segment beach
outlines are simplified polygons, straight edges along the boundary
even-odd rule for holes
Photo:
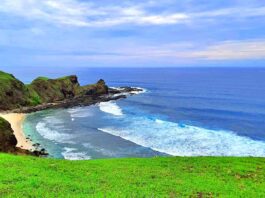
[[[32,144],[30,140],[26,139],[26,137],[23,131],[23,123],[26,116],[26,114],[16,113],[2,113],[1,112],[0,117],[2,117],[8,121],[10,123],[13,130],[18,143],[17,142],[17,147],[28,150],[30,150],[33,148]]]

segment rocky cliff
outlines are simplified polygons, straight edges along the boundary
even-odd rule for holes
[[[19,148],[16,147],[17,143],[17,140],[14,134],[13,135],[13,131],[9,122],[4,119],[0,117],[0,152],[13,153],[13,154],[26,155],[33,155],[38,156],[42,154],[40,151],[35,151],[33,152]]]
[[[13,133],[13,131],[10,124],[4,119],[0,117],[0,152],[14,152],[16,147],[17,141]]]
[[[17,79],[12,75],[4,72],[0,72],[0,110],[9,110],[18,109],[24,107],[28,107],[35,106],[46,103],[50,103],[67,100],[86,95],[87,96],[98,96],[103,95],[108,93],[108,88],[103,80],[99,80],[96,84],[81,86],[78,81],[77,76],[74,75],[56,79],[49,79],[45,77],[40,77],[36,79],[30,84],[26,85]]]

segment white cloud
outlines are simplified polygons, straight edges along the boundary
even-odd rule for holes
[[[201,48],[197,45],[190,43],[182,43],[170,44],[151,46],[146,46],[139,44],[130,45],[124,46],[118,49],[116,49],[114,45],[112,49],[108,48],[107,51],[102,49],[100,54],[80,53],[75,55],[71,52],[67,53],[63,53],[62,56],[66,55],[75,58],[85,60],[89,60],[92,58],[99,61],[104,59],[117,60],[133,60],[138,61],[143,60],[147,60],[150,62],[161,60],[167,61],[172,63],[183,62],[207,60],[216,61],[239,60],[252,60],[265,59],[265,40],[247,40],[245,41],[225,41],[211,44],[203,48]],[[53,55],[56,57],[60,56],[60,54]]]
[[[217,43],[212,44],[207,46],[203,49],[199,49],[199,47],[194,45],[191,43],[183,43],[166,45],[156,46],[131,46],[118,50],[119,51],[112,50],[115,54],[105,55],[103,56],[109,57],[113,57],[125,59],[129,59],[133,58],[138,59],[148,59],[152,60],[164,58],[175,62],[186,60],[186,61],[197,60],[212,60],[216,61],[235,60],[244,60],[265,59],[265,40],[247,40],[245,41],[225,41]],[[133,49],[137,48],[137,51],[133,50]],[[93,56],[96,57],[101,57],[99,56]]]
[[[108,26],[124,24],[128,23],[135,24],[156,24],[156,25],[177,23],[182,21],[188,18],[185,14],[177,13],[169,14],[165,13],[159,14],[152,14],[147,12],[140,6],[129,6],[125,7],[119,6],[98,6],[94,4],[86,2],[86,3],[75,0],[48,0],[44,1],[32,0],[2,0],[0,6],[0,12],[2,12],[19,16],[24,17],[31,20],[40,20],[57,24],[65,25],[80,26],[80,27],[84,26]]]
[[[237,60],[258,59],[265,59],[265,40],[250,40],[246,41],[226,41],[221,43],[215,44],[206,48],[205,50],[194,51],[188,54],[187,53],[187,57],[203,59],[212,60]]]
[[[64,0],[47,0],[43,1],[35,0],[1,0],[0,8],[0,12],[26,18],[30,20],[37,20],[60,25],[65,25],[81,27],[93,27],[110,26],[126,24],[149,25],[159,25],[183,23],[184,24],[193,21],[219,17],[230,17],[237,18],[259,16],[265,16],[265,7],[233,7],[221,9],[210,10],[195,12],[191,12],[184,10],[181,12],[177,12],[169,11],[165,8],[155,12],[147,8],[151,5],[160,6],[156,1],[145,1],[140,3],[130,4],[121,4],[120,6],[98,3],[92,3],[92,1]]]
[[[195,18],[204,18],[223,17],[242,18],[246,17],[265,16],[265,7],[232,7],[230,8],[218,9],[195,13],[191,13],[190,16],[190,17]]]
[[[157,57],[167,57],[171,59],[179,59],[186,60],[190,59],[199,60],[212,60],[216,61],[235,60],[248,60],[261,59],[265,59],[265,40],[244,40],[242,41],[225,41],[208,45],[203,49],[199,49],[199,46],[182,47],[180,51],[180,49],[173,46],[165,46],[161,48],[157,48],[152,50],[146,51],[148,53],[144,56]],[[144,52],[141,54],[144,55]]]

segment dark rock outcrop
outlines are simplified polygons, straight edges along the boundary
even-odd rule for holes
[[[13,131],[9,122],[8,122],[4,119],[0,117],[0,152],[10,152],[14,151],[15,147],[16,147],[17,141],[13,133]]]
[[[33,152],[19,148],[16,147],[17,143],[17,140],[14,134],[13,135],[13,131],[9,122],[4,119],[0,117],[0,152],[13,153],[13,154],[26,155],[31,155],[38,156],[44,154],[44,152],[40,151],[35,151]]]

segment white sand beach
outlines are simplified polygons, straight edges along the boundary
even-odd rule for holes
[[[26,116],[26,114],[14,113],[10,113],[4,114],[6,113],[0,113],[0,117],[2,117],[8,121],[11,125],[12,129],[14,130],[14,134],[18,142],[17,145],[17,147],[24,149],[31,150],[33,147],[31,141],[26,139],[26,137],[23,131],[23,122]]]

